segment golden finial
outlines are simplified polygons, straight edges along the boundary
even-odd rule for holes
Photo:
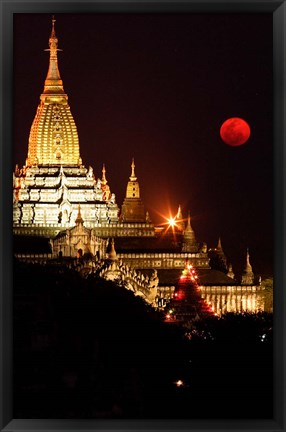
[[[134,158],[132,158],[132,162],[131,167],[132,169],[130,179],[132,181],[136,181],[137,179],[136,175],[135,174],[135,165]]]
[[[110,251],[108,255],[108,259],[114,261],[117,259],[116,254],[115,246],[114,242],[114,238],[112,238],[111,241],[111,246]]]
[[[51,37],[55,37],[56,36],[55,33],[55,26],[54,25],[56,21],[54,17],[54,14],[52,17],[52,28]]]
[[[251,274],[252,272],[252,267],[250,263],[250,259],[249,250],[247,247],[246,262],[245,273]]]
[[[106,185],[107,184],[106,175],[105,175],[106,173],[105,164],[103,164],[102,173],[102,181],[101,179],[102,184]]]
[[[193,233],[193,230],[191,224],[191,220],[190,211],[188,211],[187,225],[185,230],[185,234],[190,235],[188,234]]]
[[[78,204],[78,214],[75,222],[77,223],[75,224],[83,223],[83,220],[81,215],[81,211],[80,204]]]
[[[58,48],[58,40],[56,36],[55,29],[55,23],[56,21],[53,15],[52,20],[52,29],[51,34],[49,40],[49,48],[44,51],[50,51],[50,59],[48,73],[45,82],[44,93],[52,93],[56,94],[60,93],[60,94],[64,93],[63,86],[58,67],[57,51],[63,51]]]
[[[187,224],[188,227],[191,227],[190,216],[190,211],[188,211],[188,215]]]
[[[246,265],[247,268],[251,267],[250,263],[250,259],[249,250],[247,247]]]
[[[181,205],[179,205],[176,217],[177,220],[181,221],[183,218],[181,209]]]
[[[50,50],[54,50],[59,51],[57,48],[58,39],[57,39],[55,31],[55,24],[56,20],[53,14],[52,19],[52,28],[50,37],[49,42]]]

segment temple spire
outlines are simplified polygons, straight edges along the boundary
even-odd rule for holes
[[[252,270],[252,267],[250,263],[250,260],[249,251],[247,247],[246,262],[246,266],[244,272],[243,271],[241,282],[242,284],[251,285],[254,283],[254,274]]]
[[[233,271],[232,264],[229,264],[227,276],[233,279],[234,279],[234,275],[235,276]]]
[[[111,246],[110,250],[108,254],[108,259],[113,261],[117,260],[115,246],[114,242],[114,238],[112,238],[111,241]]]
[[[221,241],[221,237],[219,237],[218,242],[217,248],[216,249],[217,253],[221,258],[223,261],[226,267],[226,257],[222,247]]]
[[[108,184],[107,183],[106,177],[106,173],[105,164],[103,164],[102,173],[102,178],[101,183],[104,185]]]
[[[29,137],[28,156],[26,160],[26,167],[38,165],[72,165],[82,166],[82,161],[80,155],[79,142],[77,130],[68,102],[68,96],[64,92],[63,85],[58,68],[57,54],[58,48],[58,41],[55,30],[55,20],[53,17],[52,22],[52,28],[49,40],[49,48],[50,56],[48,72],[44,84],[44,90],[40,97],[40,101],[31,128]]]
[[[131,169],[132,169],[130,179],[130,181],[136,181],[137,179],[136,175],[135,174],[135,165],[134,158],[132,158]]]
[[[186,230],[192,230],[190,219],[191,219],[190,216],[190,211],[188,211],[187,225]]]
[[[184,252],[197,252],[198,249],[195,237],[195,234],[192,228],[191,223],[190,211],[188,211],[188,214],[187,225],[184,231],[183,243],[182,250]]]
[[[78,204],[78,213],[77,217],[75,221],[76,225],[81,224],[83,224],[83,220],[81,214],[80,208],[80,204]]]
[[[252,273],[252,267],[250,263],[250,259],[249,250],[247,247],[246,263],[246,268],[245,270],[250,273],[251,271]]]
[[[146,216],[145,212],[144,205],[140,197],[140,188],[139,183],[135,174],[135,168],[134,157],[131,164],[131,175],[127,184],[126,195],[122,207],[121,217],[124,222],[135,222],[142,223],[146,221]]]
[[[58,67],[57,51],[62,51],[58,47],[58,40],[56,36],[55,29],[55,23],[56,21],[53,15],[52,22],[52,29],[51,34],[49,40],[49,48],[44,51],[50,51],[49,67],[44,87],[44,94],[55,94],[64,93],[63,84],[60,75]]]
[[[52,27],[51,38],[56,38],[55,30],[55,26],[54,25],[56,21],[54,17],[54,14],[52,17]]]
[[[176,219],[180,220],[184,218],[182,216],[181,205],[179,205],[178,210],[176,217]]]
[[[181,209],[181,205],[179,205],[177,214],[175,218],[176,220],[176,226],[182,231],[184,231],[185,227],[184,220],[183,222],[183,217]]]
[[[187,225],[185,229],[184,234],[190,233],[194,233],[193,229],[191,225],[191,220],[190,211],[188,211]]]

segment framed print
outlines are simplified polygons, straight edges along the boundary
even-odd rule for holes
[[[115,2],[11,3],[4,1],[2,11],[2,149],[1,192],[2,240],[1,261],[2,329],[1,428],[5,430],[117,430],[192,429],[284,430],[284,360],[283,339],[284,307],[284,103],[284,50],[285,2],[198,2],[166,3]]]

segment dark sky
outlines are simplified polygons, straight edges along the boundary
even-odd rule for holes
[[[245,261],[246,248],[249,247],[254,273],[272,273],[273,146],[272,137],[272,14],[147,14],[123,14],[56,14],[56,31],[59,41],[59,69],[78,130],[83,165],[94,167],[95,176],[101,176],[102,163],[106,163],[107,177],[111,190],[116,194],[117,204],[121,206],[131,170],[130,165],[134,157],[143,200],[155,224],[163,222],[163,215],[175,214],[180,203],[185,217],[190,209],[194,231],[199,242],[207,241],[208,247],[215,247],[220,235],[223,248],[235,271],[240,270]],[[14,163],[23,166],[27,154],[29,133],[43,87],[48,67],[49,53],[45,52],[51,29],[51,14],[16,14],[14,21]],[[219,136],[220,125],[229,117],[243,117],[251,126],[251,137],[246,144],[235,148],[227,146]]]

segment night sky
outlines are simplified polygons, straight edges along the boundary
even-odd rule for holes
[[[206,241],[209,247],[215,247],[220,235],[223,248],[236,273],[244,266],[246,250],[248,246],[254,272],[263,275],[272,274],[273,150],[272,123],[272,14],[128,14],[56,14],[56,32],[62,52],[58,53],[60,72],[78,130],[81,155],[84,166],[93,166],[96,177],[101,177],[102,163],[106,165],[108,182],[121,208],[131,170],[131,159],[135,158],[136,172],[141,188],[141,195],[154,223],[164,222],[163,215],[175,214],[180,203],[185,218],[190,209],[192,223],[198,242]],[[48,68],[49,53],[45,51],[51,31],[51,14],[14,14],[14,140],[13,159],[21,168],[27,156],[29,131],[37,108]],[[251,137],[247,143],[237,148],[227,146],[220,138],[219,131],[222,123],[229,117],[243,117],[251,126]]]

